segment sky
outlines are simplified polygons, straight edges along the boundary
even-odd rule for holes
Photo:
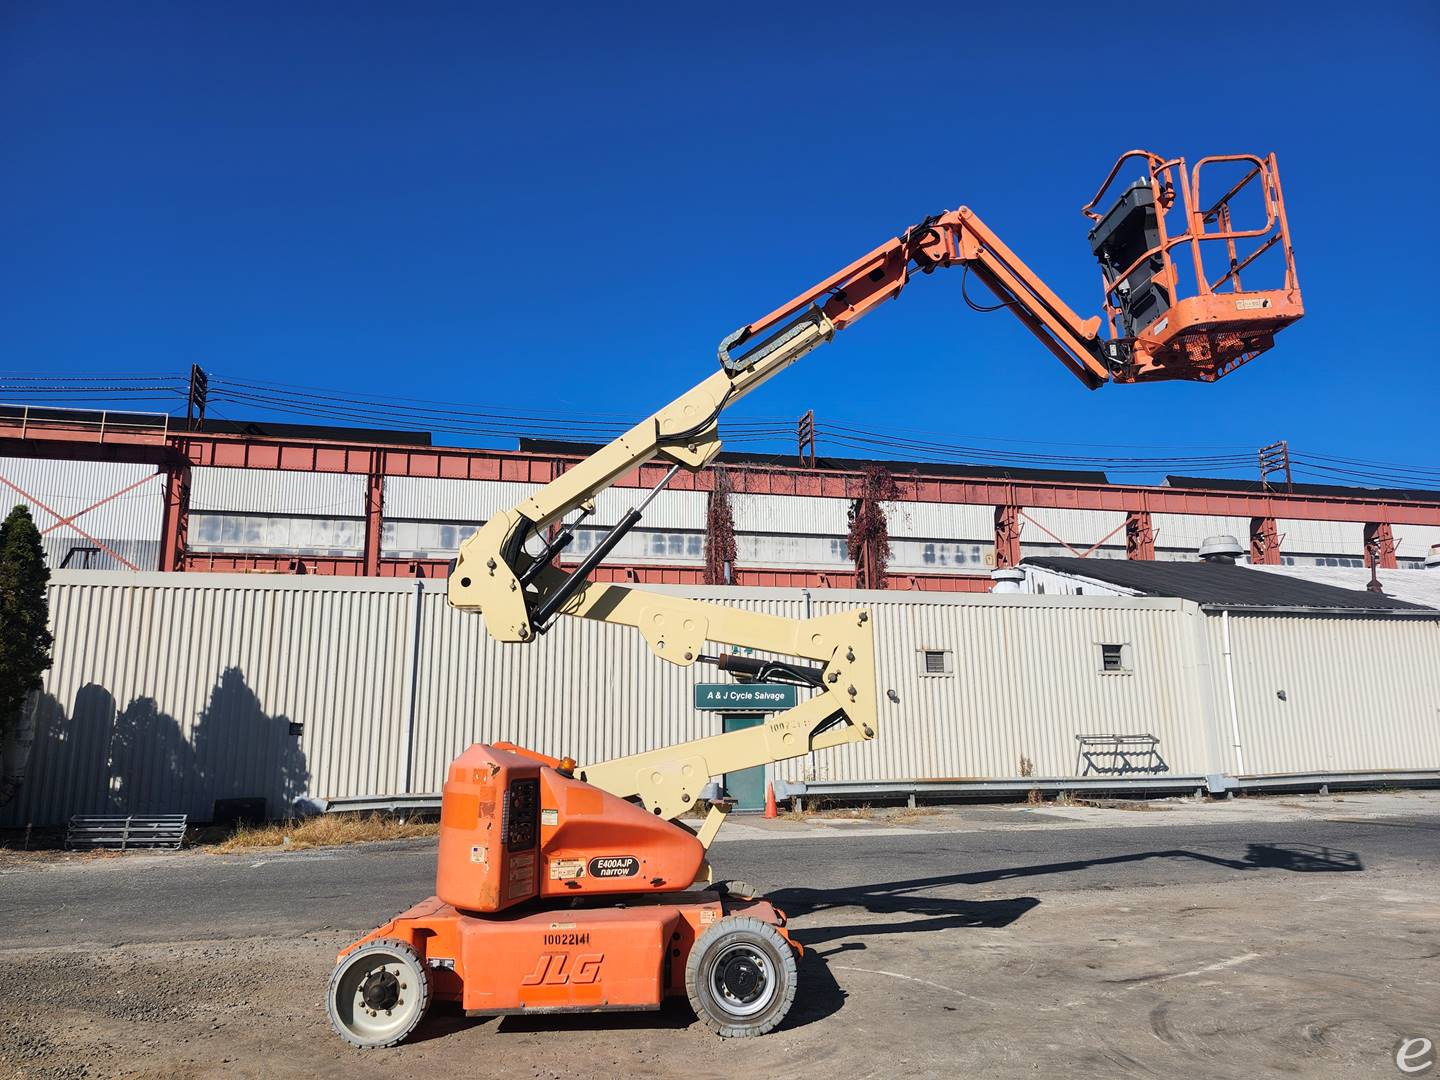
[[[1170,383],[1085,390],[1008,313],[976,314],[963,304],[957,270],[928,276],[726,414],[787,423],[812,408],[820,423],[936,433],[1022,452],[1134,455],[1245,452],[1282,438],[1304,451],[1436,470],[1437,356],[1437,140],[1430,135],[1439,86],[1440,8],[1432,3],[1130,5],[889,5],[64,3],[11,0],[0,9],[0,236],[0,370],[43,375],[185,373],[194,362],[225,378],[454,403],[546,416],[644,416],[714,371],[716,342],[930,213],[968,204],[1078,312],[1099,313],[1098,277],[1080,211],[1120,152],[1140,146],[1171,155],[1278,153],[1307,314],[1264,356],[1216,385]],[[216,402],[230,419],[260,411]]]

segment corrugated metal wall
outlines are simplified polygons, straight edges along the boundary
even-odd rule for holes
[[[53,576],[50,599],[56,662],[34,706],[34,739],[27,779],[17,800],[0,811],[0,824],[57,823],[74,813],[183,811],[208,820],[216,798],[265,796],[272,812],[284,811],[298,795],[402,784],[403,757],[395,741],[403,732],[409,671],[400,660],[409,655],[412,602],[404,587],[371,588],[369,583],[343,579],[270,581],[246,576],[167,574],[113,575],[66,571]],[[303,723],[303,735],[291,735],[290,722]]]
[[[817,616],[864,605],[873,612],[881,686],[882,736],[875,742],[838,748],[779,766],[786,778],[831,780],[1012,777],[1020,775],[1020,758],[1029,759],[1037,776],[1076,775],[1077,734],[1153,733],[1171,773],[1204,773],[1204,735],[1197,706],[1206,690],[1196,650],[1198,610],[1180,601],[1130,598],[1007,596],[947,597],[936,603],[873,598],[875,594],[853,594],[852,600],[831,600],[828,591],[813,606]],[[1129,645],[1133,661],[1130,673],[1102,673],[1100,643]],[[949,675],[923,674],[923,651],[950,651]],[[884,690],[894,688],[900,696],[898,705],[884,701]]]
[[[130,569],[103,548],[107,547],[122,559],[141,570],[154,570],[158,564],[164,485],[154,465],[3,457],[0,463],[0,518],[19,502],[27,504],[40,531],[48,565],[57,569],[74,548],[104,547],[88,557],[94,569]],[[74,523],[56,526],[56,520],[73,518]]]
[[[472,741],[510,739],[544,752],[596,761],[720,732],[720,714],[693,710],[693,684],[721,679],[712,669],[675,667],[653,658],[637,633],[578,620],[563,620],[536,646],[496,644],[479,619],[447,607],[441,582],[176,574],[113,575],[56,573],[50,591],[57,660],[38,702],[30,775],[18,801],[0,812],[0,824],[54,823],[75,812],[183,811],[208,819],[215,798],[263,794],[277,813],[298,796],[337,797],[438,791],[449,760]],[[662,589],[795,618],[866,606],[874,613],[880,675],[882,737],[782,764],[775,775],[834,780],[1013,777],[1026,757],[1036,776],[1076,775],[1076,734],[1155,734],[1167,771],[1186,776],[1227,770],[1219,746],[1232,742],[1217,619],[1182,601],[1150,598],[891,594],[832,590]],[[1440,625],[1427,621],[1249,616],[1232,620],[1245,765],[1251,772],[1440,768]],[[1100,645],[1124,646],[1128,671],[1102,671]],[[949,652],[948,674],[924,675],[923,651]]]
[[[1425,620],[1289,615],[1232,614],[1229,619],[1237,715],[1243,770],[1226,737],[1224,772],[1262,774],[1302,772],[1440,768],[1440,622]],[[1214,692],[1229,725],[1226,672],[1223,660],[1223,621],[1217,616],[1206,619],[1211,652],[1217,659],[1212,670]]]
[[[366,477],[356,474],[286,471],[243,468],[197,467],[191,471],[190,511],[226,511],[258,514],[313,515],[336,517],[364,517]]]

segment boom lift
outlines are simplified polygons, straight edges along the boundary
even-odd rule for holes
[[[451,764],[442,800],[436,893],[343,950],[326,994],[330,1020],[342,1037],[360,1047],[395,1045],[414,1031],[432,998],[456,1001],[470,1015],[648,1009],[683,994],[706,1024],[724,1036],[762,1035],[782,1021],[796,993],[796,954],[783,913],[764,900],[713,884],[705,855],[726,814],[711,778],[879,735],[880,723],[871,623],[864,609],[802,621],[587,580],[679,469],[701,470],[720,453],[719,413],[903,289],[914,273],[958,266],[979,280],[1086,385],[1178,379],[1214,381],[1272,346],[1274,333],[1303,315],[1275,158],[1238,155],[1205,158],[1193,166],[1141,150],[1123,155],[1083,212],[1094,222],[1089,241],[1102,269],[1104,317],[1079,318],[968,208],[931,216],[719,343],[720,370],[510,510],[495,515],[463,544],[449,576],[448,599],[458,609],[483,612],[487,632],[503,642],[534,642],[562,615],[634,627],[659,659],[681,667],[710,664],[737,677],[796,683],[810,696],[761,725],[583,767],[504,742],[473,745]],[[671,464],[667,474],[570,571],[556,564],[600,492],[656,457]],[[1202,170],[1220,163],[1239,165],[1245,175],[1208,209],[1199,201]],[[1264,290],[1242,290],[1240,273],[1278,246],[1279,280]],[[1230,204],[1258,184],[1265,227],[1234,228]],[[1102,215],[1094,210],[1128,161],[1141,161],[1144,172]],[[794,658],[784,662],[706,651],[717,644]],[[1224,274],[1209,281],[1202,244],[1223,251]],[[698,829],[677,820],[704,797],[712,806]],[[1191,255],[1189,288],[1173,255],[1186,247]]]

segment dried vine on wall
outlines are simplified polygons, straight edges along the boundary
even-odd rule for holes
[[[704,550],[705,560],[704,583],[709,584],[733,584],[737,549],[733,515],[730,498],[733,488],[728,471],[718,467],[714,470],[715,482],[707,504],[706,531]]]
[[[852,503],[847,551],[856,568],[858,588],[887,588],[886,572],[891,554],[887,519],[883,503],[896,500],[899,495],[898,485],[889,470],[878,464],[866,468],[861,484],[861,496]]]

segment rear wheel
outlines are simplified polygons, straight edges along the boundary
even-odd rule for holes
[[[715,923],[699,937],[691,951],[686,968],[686,989],[692,1008],[704,1023],[723,1037],[754,1037],[771,1031],[784,1019],[794,1000],[797,982],[795,957],[791,946],[773,925],[747,916],[729,916]]]
[[[739,880],[725,880],[713,884],[711,888],[727,897],[741,899],[754,899],[756,895],[756,890],[746,882]]]
[[[355,1046],[366,1049],[394,1046],[409,1036],[422,1019],[429,1004],[430,991],[428,971],[415,950],[406,943],[392,939],[378,939],[362,946],[340,960],[331,978],[327,994],[327,1011],[331,1024],[344,1040]]]

